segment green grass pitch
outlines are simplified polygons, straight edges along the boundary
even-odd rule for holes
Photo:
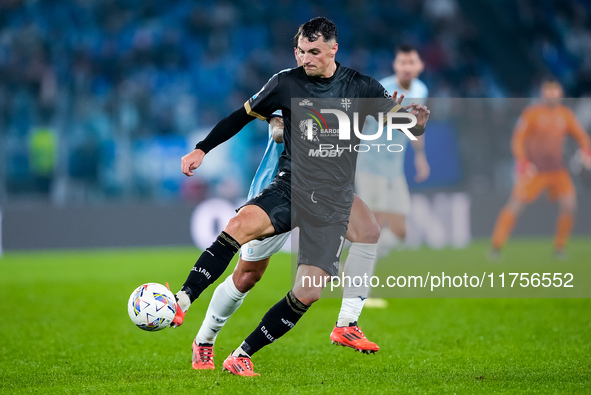
[[[518,393],[529,391],[540,393],[591,393],[591,302],[587,299],[390,299],[387,309],[365,309],[359,323],[370,340],[376,341],[382,349],[375,355],[366,355],[330,344],[329,335],[337,316],[340,299],[324,299],[316,303],[291,332],[253,356],[254,368],[262,377],[246,378],[232,376],[220,370],[223,360],[256,326],[267,309],[290,289],[290,261],[287,255],[276,255],[263,279],[220,333],[214,350],[216,370],[201,372],[191,370],[191,344],[214,288],[210,287],[191,308],[182,327],[151,333],[138,330],[127,317],[126,303],[132,290],[143,282],[170,282],[173,291],[179,288],[199,253],[191,247],[129,250],[10,252],[0,258],[0,286],[4,313],[0,331],[0,392],[7,393],[269,393]],[[569,246],[570,260],[565,263],[552,260],[550,239],[511,240],[505,252],[504,264],[533,255],[541,264],[562,265],[591,265],[591,239],[577,237]],[[426,250],[394,252],[400,259],[478,262],[484,259],[487,243],[476,242],[464,250]]]

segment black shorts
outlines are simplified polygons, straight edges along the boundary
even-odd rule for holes
[[[255,205],[263,209],[268,215],[275,230],[275,234],[279,234],[288,232],[292,229],[291,206],[291,196],[289,183],[283,182],[277,178],[258,194],[244,204],[241,208],[248,205]]]
[[[303,264],[319,267],[326,271],[330,276],[338,276],[340,258],[345,240],[349,216],[337,212],[332,208],[325,205],[319,202],[315,204],[304,207],[292,203],[292,217],[300,230],[299,235],[298,265]]]
[[[268,215],[275,230],[275,234],[285,233],[296,227],[300,228],[299,237],[298,265],[303,264],[319,267],[332,276],[338,276],[339,263],[345,239],[350,214],[341,213],[328,206],[321,203],[313,203],[312,198],[309,204],[297,204],[292,201],[290,186],[287,181],[283,181],[278,177],[266,188],[244,205],[255,205],[263,209]]]

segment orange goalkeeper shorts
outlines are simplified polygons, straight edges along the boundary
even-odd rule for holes
[[[548,190],[550,200],[554,201],[560,197],[567,196],[573,196],[575,193],[575,188],[569,173],[566,169],[562,169],[553,171],[536,173],[532,175],[523,174],[518,176],[512,191],[512,197],[517,200],[526,203],[530,203],[537,199],[542,192]]]

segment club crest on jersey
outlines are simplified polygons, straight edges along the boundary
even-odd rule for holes
[[[348,111],[351,106],[351,99],[347,98],[343,98],[342,100],[341,98],[341,104],[345,111]]]
[[[313,102],[308,99],[303,99],[299,104],[299,106],[305,106],[303,107],[309,106],[313,106]]]
[[[309,128],[309,123],[311,123],[311,130],[312,136],[311,141],[317,142],[319,141],[318,134],[318,127],[316,123],[312,123],[310,119],[304,119],[306,120],[301,120],[299,123],[299,128],[301,133],[300,136],[303,139],[308,139],[308,135],[310,131]]]

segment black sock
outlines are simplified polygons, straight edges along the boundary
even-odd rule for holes
[[[187,293],[192,303],[204,290],[221,276],[240,247],[237,241],[225,232],[221,232],[220,234],[211,246],[203,252],[195,264],[190,273],[181,290]]]
[[[291,290],[284,298],[277,303],[267,312],[258,326],[245,340],[241,346],[244,351],[251,356],[256,352],[265,346],[275,341],[289,331],[297,322],[309,307],[298,300]]]

